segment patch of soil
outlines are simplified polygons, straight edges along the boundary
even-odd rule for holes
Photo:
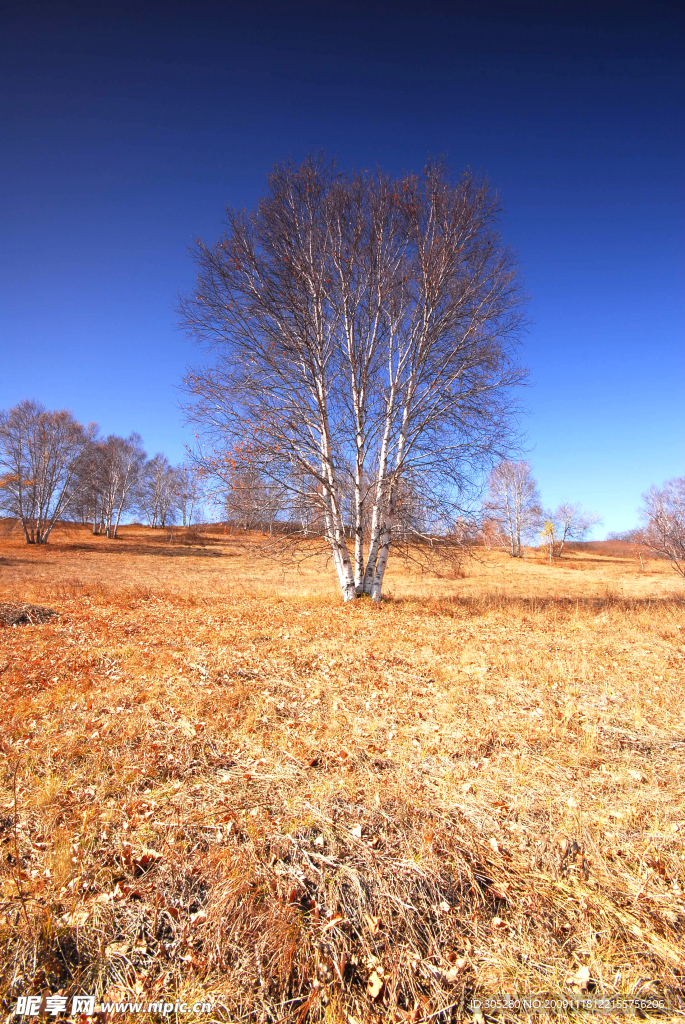
[[[51,609],[44,607],[28,604],[17,605],[6,603],[0,603],[0,624],[8,626],[43,624],[58,613]]]

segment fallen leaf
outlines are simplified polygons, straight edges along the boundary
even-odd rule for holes
[[[61,919],[63,922],[71,927],[81,927],[86,924],[90,916],[88,910],[80,910],[70,914],[64,915]]]
[[[365,919],[367,923],[369,930],[373,936],[377,935],[379,931],[382,918],[368,915],[365,915]]]
[[[117,941],[107,944],[105,951],[108,956],[118,955],[125,955],[131,948],[130,942],[126,940],[120,940],[122,941]]]
[[[339,915],[332,918],[322,926],[321,930],[321,934],[323,934],[330,929],[339,925],[344,922],[345,919]]]
[[[162,854],[157,851],[149,849],[144,849],[142,853],[133,858],[133,862],[134,866],[140,869],[145,869],[150,865],[162,859]]]
[[[467,959],[464,956],[455,961],[454,965],[446,972],[444,976],[447,983],[452,984],[456,982],[459,976],[463,971],[467,963]]]
[[[590,980],[590,969],[586,966],[581,966],[572,979],[574,988],[579,988],[582,992],[586,989]]]
[[[370,998],[375,1001],[380,995],[384,986],[384,981],[379,976],[377,972],[373,971],[367,983],[367,992]]]

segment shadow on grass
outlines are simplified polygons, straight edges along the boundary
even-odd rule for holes
[[[400,607],[419,603],[435,610],[461,609],[467,613],[475,615],[494,610],[516,610],[534,613],[550,611],[562,611],[569,614],[578,611],[599,612],[610,609],[625,611],[657,610],[667,608],[685,608],[685,587],[682,595],[670,595],[662,597],[649,596],[644,598],[626,597],[609,593],[602,595],[582,597],[560,597],[522,596],[490,594],[479,596],[462,595],[420,598],[391,595],[383,598],[383,603]]]
[[[28,565],[40,568],[42,566],[55,564],[54,560],[41,560],[26,558],[22,558],[10,556],[0,556],[0,568],[13,567],[19,565]]]
[[[180,545],[164,543],[156,544],[133,544],[125,541],[109,540],[100,545],[96,546],[92,544],[71,544],[62,546],[61,550],[76,551],[82,551],[97,555],[150,555],[162,557],[169,557],[222,558],[235,557],[232,553],[208,548],[202,546]]]

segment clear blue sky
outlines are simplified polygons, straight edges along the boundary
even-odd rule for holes
[[[188,247],[197,235],[211,241],[220,229],[225,205],[252,205],[273,162],[322,148],[345,164],[382,166],[391,172],[420,167],[428,155],[446,155],[457,172],[468,166],[485,172],[502,197],[504,237],[516,248],[529,293],[532,324],[523,355],[533,382],[525,397],[531,461],[546,504],[575,499],[604,515],[604,532],[632,527],[643,489],[685,471],[685,347],[683,343],[684,15],[677,4],[489,3],[303,3],[138,4],[4,4],[0,43],[0,409],[29,396],[100,424],[104,432],[141,432],[148,450],[181,459],[185,435],[176,387],[197,352],[176,328],[175,300],[194,280]]]

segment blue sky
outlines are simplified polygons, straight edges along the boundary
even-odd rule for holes
[[[392,173],[421,166],[428,155],[446,155],[457,173],[467,166],[485,173],[502,196],[504,238],[516,249],[528,291],[531,328],[522,354],[532,379],[525,396],[530,458],[546,505],[575,499],[604,516],[603,532],[634,526],[641,493],[651,484],[685,472],[685,348],[683,344],[684,96],[682,61],[685,21],[676,4],[612,5],[572,3],[392,4],[291,4],[173,4],[22,4],[7,8],[0,45],[0,409],[29,396],[97,422],[106,433],[140,431],[148,448],[180,461],[186,439],[177,386],[197,352],[176,327],[175,297],[193,284],[188,248],[195,237],[215,238],[226,205],[249,206],[257,199],[272,163],[322,149],[345,165],[380,165]]]

